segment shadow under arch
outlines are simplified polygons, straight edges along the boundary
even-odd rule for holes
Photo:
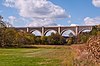
[[[38,30],[33,30],[30,32],[36,36],[42,36],[42,33]]]
[[[63,36],[68,36],[68,38],[70,34],[71,35],[75,36],[76,35],[74,31],[69,29],[70,30],[66,30],[66,29],[62,31],[61,34]]]
[[[51,29],[46,31],[45,30],[44,36],[50,36],[52,32],[53,33],[57,33],[57,31]]]

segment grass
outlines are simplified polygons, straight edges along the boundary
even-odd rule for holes
[[[73,51],[70,47],[66,46],[58,46],[58,49],[55,45],[54,47],[52,46],[50,47],[49,45],[49,48],[13,48],[5,49],[1,48],[0,51],[0,66],[73,66],[72,62],[73,64],[73,60],[74,56],[75,55]]]

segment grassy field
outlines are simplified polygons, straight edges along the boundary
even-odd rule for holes
[[[46,47],[46,46],[42,48],[15,48],[5,49],[1,48],[0,51],[0,66],[73,66],[72,62],[73,63],[74,54],[75,55],[73,51],[70,47],[66,46],[53,46],[49,47],[51,46]]]

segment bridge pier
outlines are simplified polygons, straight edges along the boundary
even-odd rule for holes
[[[77,25],[76,27],[76,31],[75,36],[79,35],[78,34],[79,27]]]
[[[61,34],[61,27],[59,25],[58,29],[58,33]]]
[[[44,27],[42,25],[42,35],[40,36],[44,36]]]
[[[27,26],[26,31],[29,32],[29,28]]]

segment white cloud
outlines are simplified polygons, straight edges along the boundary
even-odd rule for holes
[[[7,21],[11,24],[14,25],[12,24],[16,21],[16,17],[12,16],[9,16]]]
[[[10,16],[6,19],[5,20],[7,28],[8,27],[12,27],[14,24],[15,21],[16,23],[16,17],[14,16]],[[3,21],[4,21],[4,20],[3,19]]]
[[[6,2],[2,4],[5,6],[8,7],[14,7],[14,3],[15,5],[14,0],[3,0]]]
[[[100,17],[90,18],[92,17],[87,17],[83,19],[85,20],[84,21],[86,25],[95,25],[100,24]],[[96,7],[100,7],[100,0],[92,0],[92,4]]]
[[[59,6],[54,4],[51,2],[47,0],[5,0],[4,5],[7,7],[12,7],[18,9],[19,13],[20,16],[25,18],[29,18],[33,20],[32,23],[28,24],[31,26],[37,26],[35,25],[39,26],[48,25],[51,24],[49,25],[55,24],[53,21],[60,18],[60,19],[63,18],[71,18],[71,15],[68,15],[65,11],[64,9]],[[46,20],[50,19],[49,20],[49,21]]]
[[[78,24],[72,24],[69,26],[78,26]]]
[[[93,18],[87,17],[84,19],[85,24],[88,25],[95,25],[100,24],[100,17]]]
[[[47,19],[36,19],[38,20],[34,19],[33,18],[33,22],[29,23],[27,26],[31,27],[32,26],[36,26],[34,27],[39,26],[56,26],[58,25],[51,20]]]
[[[92,0],[92,4],[96,7],[100,7],[100,0]]]

